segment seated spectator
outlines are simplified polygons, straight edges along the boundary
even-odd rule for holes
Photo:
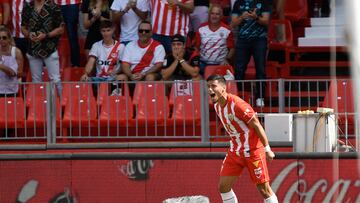
[[[17,71],[17,75],[20,79],[23,75],[23,67],[24,59],[21,50],[15,46],[15,44],[14,40],[11,35],[10,31],[5,27],[0,27],[0,55],[2,55],[11,56],[15,58],[18,66]]]
[[[208,23],[203,24],[199,29],[199,30],[196,34],[196,47],[200,52],[200,72],[203,76],[206,65],[230,65],[235,51],[234,46],[234,38],[230,27],[222,22],[221,21],[223,14],[221,6],[217,5],[213,5],[210,10],[209,19]]]
[[[27,55],[29,62],[32,79],[33,82],[42,82],[42,74],[43,64],[45,63],[51,81],[55,82],[58,90],[59,95],[61,97],[62,89],[59,66],[59,57],[57,49],[59,39],[64,30],[63,25],[64,25],[62,15],[59,7],[50,0],[35,0],[25,4],[22,14],[22,31],[25,37],[29,39],[30,43]],[[48,13],[52,15],[41,15],[39,14]]]
[[[172,49],[172,53],[166,57],[166,64],[162,72],[162,76],[163,80],[172,80],[170,81],[179,80],[199,80],[202,78],[199,72],[199,56],[196,51],[191,55],[189,52],[185,51],[185,38],[177,33],[172,39],[171,47]]]
[[[17,74],[18,66],[16,61],[14,57],[2,55],[0,55],[0,97],[11,96],[16,96],[18,92],[18,85]]]
[[[83,0],[81,7],[81,8],[83,15],[83,24],[84,28],[88,29],[88,32],[85,40],[85,44],[84,46],[86,57],[88,57],[89,53],[89,51],[94,43],[102,39],[102,35],[101,35],[99,27],[100,27],[100,22],[104,20],[110,20],[110,10],[109,6],[112,1],[102,0]]]
[[[144,80],[149,81],[160,80],[161,76],[160,72],[163,65],[164,60],[165,56],[165,52],[164,48],[161,43],[157,41],[152,39],[152,30],[151,23],[147,21],[143,21],[138,25],[138,30],[139,40],[133,41],[128,44],[125,48],[124,54],[122,59],[122,63],[121,67],[124,74],[120,75],[125,80],[137,81]]]
[[[116,76],[120,71],[120,59],[123,53],[125,46],[118,41],[113,38],[113,36],[115,29],[114,24],[108,20],[103,20],[100,25],[100,29],[103,40],[97,41],[99,42],[94,43],[89,53],[89,57],[87,63],[85,67],[85,72],[81,79],[83,81],[113,81],[117,79]],[[96,76],[92,77],[90,75],[92,72],[94,67],[96,67]]]

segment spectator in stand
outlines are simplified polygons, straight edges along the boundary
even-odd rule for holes
[[[211,6],[214,5],[220,5],[223,11],[223,13],[222,22],[226,24],[229,24],[230,22],[231,7],[233,2],[231,1],[233,0],[210,0],[210,4]]]
[[[185,37],[187,36],[189,29],[189,23],[190,15],[194,9],[194,0],[150,0],[151,17],[153,25],[153,38],[161,43],[164,47],[167,54],[171,53],[171,39],[175,34],[179,34]]]
[[[120,41],[126,45],[131,41],[139,40],[137,33],[138,27],[142,20],[146,20],[149,9],[148,1],[144,0],[115,0],[111,6],[111,10],[113,11],[113,18],[115,22],[120,24]]]
[[[24,60],[20,49],[15,46],[15,43],[13,38],[12,37],[10,32],[6,27],[2,26],[1,28],[0,26],[0,55],[3,55],[10,56],[16,59],[17,65],[18,65],[17,70],[17,75],[20,79],[22,77]]]
[[[221,6],[215,4],[211,6],[210,11],[208,23],[202,25],[199,30],[196,34],[196,47],[200,52],[200,73],[203,75],[207,65],[227,65],[231,64],[235,50],[234,47],[234,39],[231,28],[227,25],[221,21],[223,15],[223,11]]]
[[[14,57],[2,55],[0,55],[0,97],[7,97],[11,96],[12,97],[16,97],[18,92],[18,87],[17,72],[18,66],[16,61]]]
[[[194,9],[193,13],[190,14],[190,30],[193,32],[197,32],[201,24],[202,24],[208,21],[208,20],[209,0],[195,0],[194,3]]]
[[[10,0],[0,0],[2,10],[1,14],[2,16],[2,20],[1,24],[4,25],[8,25],[8,23],[10,19]]]
[[[172,38],[172,42],[171,46],[173,51],[166,58],[166,64],[164,68],[161,73],[163,80],[168,80],[172,81],[179,80],[201,80],[202,78],[199,72],[199,56],[197,50],[191,54],[185,50],[185,38],[179,34],[177,34]]]
[[[113,33],[114,35],[115,28],[112,22],[108,20],[105,20],[100,23],[100,28],[101,34],[103,39],[93,44],[93,45],[90,51],[88,60],[85,68],[85,72],[81,79],[83,81],[113,81],[117,79],[116,74],[120,73],[120,59],[122,56],[125,46],[118,41],[113,38]],[[96,77],[91,77],[90,75],[96,65]]]
[[[152,32],[151,23],[147,21],[142,21],[138,27],[138,31],[139,39],[135,41],[130,42],[125,48],[124,54],[122,59],[122,63],[121,67],[124,74],[119,75],[119,79],[121,76],[125,80],[137,81],[144,80],[148,81],[161,80],[161,74],[160,72],[163,65],[164,60],[165,56],[165,52],[164,48],[161,43],[153,39],[152,38]]]
[[[46,65],[50,80],[56,83],[59,96],[61,96],[62,88],[59,69],[59,56],[56,48],[60,37],[64,30],[64,23],[62,17],[60,8],[50,0],[35,0],[25,4],[22,14],[22,32],[29,41],[29,48],[27,53],[27,57],[29,61],[30,69],[33,82],[42,82],[42,74],[43,62]]]
[[[64,22],[66,26],[67,35],[70,46],[71,65],[74,67],[79,67],[80,65],[80,52],[78,36],[79,11],[79,7],[81,3],[81,0],[54,0],[55,4],[59,5],[60,7]]]
[[[83,20],[84,28],[88,29],[88,32],[85,40],[85,44],[84,46],[86,57],[88,57],[89,53],[89,51],[92,47],[94,43],[99,41],[103,39],[99,28],[102,21],[111,19],[110,7],[109,7],[111,0],[110,1],[104,0],[83,0],[82,6]]]
[[[26,2],[31,2],[27,0],[12,0],[11,9],[11,20],[10,25],[12,33],[16,46],[17,47],[21,50],[23,57],[26,53],[28,49],[29,44],[28,40],[23,34],[21,30],[22,14],[22,12]],[[20,73],[21,72],[17,73],[20,74]]]
[[[236,44],[235,77],[238,80],[243,80],[251,56],[253,56],[256,70],[256,79],[261,80],[267,79],[265,69],[266,65],[267,43],[267,33],[270,20],[271,7],[268,1],[264,0],[237,0],[234,5],[231,26],[232,28],[238,27],[239,31],[238,32]],[[257,83],[256,99],[256,106],[260,107],[264,107],[265,82]]]

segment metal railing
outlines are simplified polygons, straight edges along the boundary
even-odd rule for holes
[[[0,122],[1,132],[0,140],[14,141],[37,141],[50,143],[67,142],[98,142],[116,140],[120,141],[127,140],[156,141],[187,140],[208,141],[227,140],[227,136],[220,123],[208,98],[207,92],[206,81],[162,82],[94,83],[72,82],[62,82],[63,90],[61,95],[58,94],[54,84],[50,82],[42,83],[19,83],[19,93],[15,95],[10,95],[0,98],[0,103],[2,110],[2,118]],[[278,79],[276,80],[258,80],[228,81],[228,91],[239,96],[252,105],[261,119],[267,113],[296,113],[300,111],[311,110],[315,111],[319,107],[325,107],[334,108],[336,117],[339,137],[343,136],[346,142],[354,138],[354,112],[351,81],[347,79],[335,80],[296,80]],[[256,106],[257,96],[265,99],[265,106]],[[257,87],[265,83],[265,90]]]

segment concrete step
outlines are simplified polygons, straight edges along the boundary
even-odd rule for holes
[[[344,27],[342,26],[333,26],[329,27],[309,27],[305,28],[305,37],[308,38],[319,38],[332,37],[336,37],[340,38],[344,37]]]
[[[312,18],[310,19],[311,25],[311,27],[320,27],[337,26],[341,26],[345,25],[345,17],[343,16],[338,16],[335,18],[331,18],[327,17],[323,18]]]
[[[313,47],[320,46],[345,46],[346,44],[345,39],[343,38],[331,38],[327,37],[319,38],[308,38],[300,37],[302,38],[298,38],[298,46],[301,47],[305,47],[309,46]],[[335,44],[332,43],[334,43],[333,40],[335,40]]]

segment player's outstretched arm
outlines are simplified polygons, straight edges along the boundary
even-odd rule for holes
[[[264,129],[256,116],[250,120],[250,121],[248,125],[253,128],[260,139],[265,148],[266,155],[267,161],[271,161],[274,159],[275,155],[272,151],[269,145],[269,143],[266,135]]]

